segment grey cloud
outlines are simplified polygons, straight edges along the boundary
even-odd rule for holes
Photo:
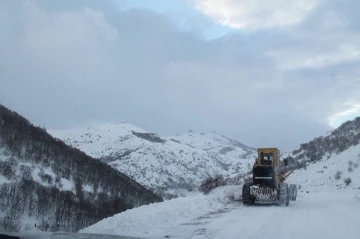
[[[330,29],[334,29],[337,27],[353,32],[353,30],[359,30],[360,25],[359,23],[360,17],[358,14],[358,10],[360,7],[360,2],[356,0],[336,1],[338,0],[329,0],[320,2],[319,6],[313,11],[311,13],[301,25],[304,26],[304,29],[309,28],[314,30],[321,31],[328,22],[331,21],[332,25],[329,25]],[[336,20],[339,20],[343,25],[334,24]],[[333,31],[335,33],[339,32]]]
[[[306,49],[314,53],[318,51],[313,47],[322,46],[325,53],[337,44],[331,40],[327,46],[312,31],[306,32],[302,24],[290,29],[270,29],[249,33],[235,33],[213,41],[204,41],[199,30],[182,32],[163,14],[155,14],[146,10],[137,9],[122,11],[116,8],[111,0],[99,6],[98,1],[73,1],[69,2],[31,1],[22,2],[16,1],[1,1],[0,5],[6,6],[10,14],[0,16],[0,30],[5,37],[0,39],[0,102],[23,114],[35,123],[51,128],[66,128],[89,122],[127,121],[148,130],[167,135],[181,133],[191,128],[200,131],[221,131],[251,146],[278,146],[282,149],[289,149],[329,130],[324,120],[340,108],[341,103],[349,99],[356,99],[356,88],[360,83],[354,79],[356,63],[350,62],[314,69],[281,69],[281,61],[296,58],[298,53]],[[265,53],[284,49],[290,53],[283,59]],[[356,86],[340,85],[339,80],[347,80]]]

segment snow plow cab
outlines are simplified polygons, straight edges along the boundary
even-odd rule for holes
[[[252,173],[253,173],[251,182],[244,183],[242,190],[242,200],[244,205],[250,205],[256,203],[263,203],[283,205],[288,206],[290,200],[296,201],[297,191],[296,185],[293,184],[289,186],[283,181],[293,172],[287,172],[287,160],[284,160],[284,166],[280,169],[280,151],[276,148],[258,148],[258,156],[254,164]]]

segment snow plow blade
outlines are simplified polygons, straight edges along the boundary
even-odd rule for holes
[[[250,188],[250,195],[253,199],[255,204],[256,203],[277,203],[278,201],[277,190],[273,188],[264,187],[252,186]]]

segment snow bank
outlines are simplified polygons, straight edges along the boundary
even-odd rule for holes
[[[156,203],[143,206],[123,212],[112,217],[107,218],[89,227],[79,231],[79,233],[95,233],[116,235],[142,237],[149,238],[159,237],[163,238],[167,231],[172,228],[176,227],[181,224],[189,222],[209,213],[218,211],[224,208],[227,204],[231,202],[229,198],[242,189],[238,186],[226,186],[215,189],[208,195],[199,194],[170,200],[160,203]]]

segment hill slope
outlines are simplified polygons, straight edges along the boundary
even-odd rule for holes
[[[34,223],[48,222],[52,225],[60,224],[61,229],[67,231],[76,231],[102,219],[130,208],[136,207],[154,202],[162,201],[162,199],[133,180],[104,163],[88,156],[77,149],[68,146],[60,140],[56,140],[44,130],[33,125],[21,116],[0,105],[0,231],[14,231],[34,228]]]
[[[296,169],[293,174],[289,177],[288,182],[299,183],[304,191],[327,191],[350,190],[359,190],[360,186],[360,170],[359,166],[360,162],[360,116],[352,120],[344,123],[336,129],[324,136],[318,137],[307,143],[302,144],[296,149],[284,155],[290,162],[290,167]],[[347,182],[343,181],[347,178]]]
[[[323,191],[329,192],[350,191],[360,192],[360,144],[355,146],[352,146],[348,149],[338,154],[335,154],[330,157],[325,156],[319,161],[309,163],[306,168],[298,169],[291,175],[287,181],[290,183],[295,183],[300,185],[302,191],[316,192]]]
[[[336,129],[324,136],[320,136],[311,141],[307,143],[302,144],[296,149],[288,153],[283,156],[284,158],[288,158],[294,167],[299,168],[303,167],[305,163],[320,161],[325,158],[329,159],[333,156],[345,151],[351,147],[355,146],[360,144],[360,117],[358,117],[353,120],[344,123]]]
[[[174,139],[198,149],[202,149],[208,152],[216,153],[222,155],[233,158],[237,158],[241,159],[248,158],[252,156],[256,153],[256,149],[247,146],[222,134],[216,133],[217,132],[209,133],[196,133],[192,131],[188,131],[188,133],[183,135],[168,137],[170,139]]]
[[[120,123],[110,124],[106,124],[63,131],[50,131],[53,135],[62,139],[68,144],[78,148],[88,154],[99,158],[121,172],[128,175],[145,186],[154,190],[160,195],[167,197],[177,196],[186,193],[195,189],[200,185],[201,181],[209,175],[221,174],[225,177],[235,177],[241,174],[248,172],[253,161],[253,156],[249,147],[247,154],[245,150],[241,151],[248,158],[231,157],[192,146],[170,137],[164,138],[152,133],[147,132],[132,125],[125,123]]]

